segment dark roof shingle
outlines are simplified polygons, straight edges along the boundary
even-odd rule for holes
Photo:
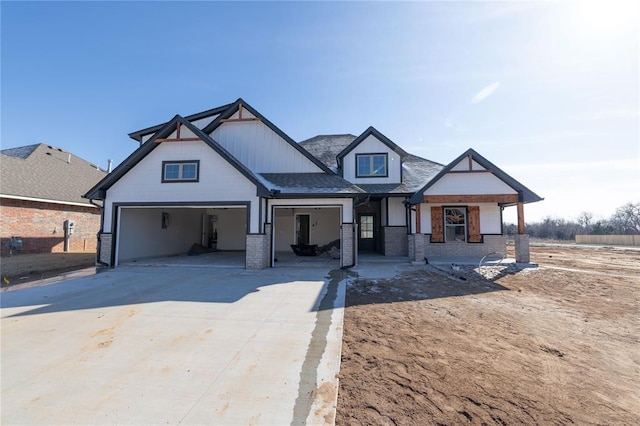
[[[43,144],[37,144],[22,147],[5,149],[1,151],[0,184],[0,194],[9,196],[31,198],[71,203],[89,204],[88,200],[82,197],[85,192],[99,181],[106,175],[105,171],[83,159],[61,149]]]
[[[359,187],[338,176],[325,173],[264,173],[259,174],[272,185],[271,188],[276,190],[283,194],[303,194],[307,195],[322,194],[333,194],[337,196],[346,196],[362,194],[365,193]]]

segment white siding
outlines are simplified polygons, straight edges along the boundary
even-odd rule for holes
[[[502,232],[501,214],[500,207],[496,204],[492,204],[488,203],[486,204],[479,204],[480,208],[480,230],[482,234],[501,234]]]
[[[479,204],[447,204],[447,206],[453,206],[458,205],[462,206],[475,205],[480,207],[480,232],[483,234],[502,234],[501,214],[500,207],[494,203],[481,203]],[[441,205],[429,204],[424,203],[420,205],[421,229],[421,233],[426,234],[431,234],[431,206],[439,206]]]
[[[202,129],[212,122],[214,120],[219,116],[219,114],[213,116],[196,120],[191,121],[191,125],[192,124],[197,127],[197,128]]]
[[[487,173],[449,173],[441,178],[425,192],[425,195],[466,195],[489,194],[516,194],[517,192],[488,171]]]
[[[354,183],[401,183],[401,160],[400,156],[371,134],[356,147],[344,157],[342,165],[343,169],[343,177],[348,180]],[[373,154],[375,153],[384,153],[388,154],[388,177],[360,178],[356,178],[356,154]]]
[[[234,167],[203,142],[169,142],[163,143],[150,153],[108,190],[104,211],[104,231],[109,232],[111,228],[112,202],[134,202],[142,204],[152,202],[194,202],[217,201],[229,202],[236,201],[251,201],[251,232],[258,232],[259,203],[256,194],[256,186]],[[162,183],[162,161],[179,161],[181,160],[200,160],[200,171],[199,182],[181,183]]]
[[[404,198],[399,198],[387,198],[388,206],[388,216],[389,214],[388,223],[389,226],[406,226],[406,209],[403,203]]]
[[[464,158],[457,164],[451,169],[454,171],[469,171],[469,163],[468,158]],[[470,169],[474,171],[487,170],[475,161],[473,160],[472,160],[472,169]]]
[[[257,173],[280,173],[284,172],[301,173],[314,173],[323,172],[320,168],[272,130],[260,121],[247,121],[243,122],[225,122],[213,132],[212,137],[247,167]],[[243,110],[243,118],[252,117],[248,111]],[[236,113],[232,118],[238,118]]]

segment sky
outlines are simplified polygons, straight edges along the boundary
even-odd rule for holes
[[[321,134],[359,134],[372,125],[408,152],[446,165],[470,147],[546,200],[524,206],[527,222],[553,217],[575,220],[583,211],[603,220],[627,202],[640,202],[640,1],[572,1],[310,2],[1,2],[0,142],[2,149],[44,142],[70,152],[106,169],[109,158],[117,165],[139,146],[126,134],[170,120],[175,114],[187,115],[243,99],[297,142]],[[516,223],[515,207],[505,209],[504,221]]]

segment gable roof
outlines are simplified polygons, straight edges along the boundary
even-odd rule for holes
[[[186,116],[185,119],[190,122],[198,120],[217,115],[223,112],[229,108],[233,104],[228,104],[219,107]],[[128,134],[129,137],[141,143],[143,137],[154,133],[161,129],[166,123],[163,123],[133,132]]]
[[[1,155],[0,179],[1,183],[0,194],[8,198],[29,199],[67,204],[94,206],[81,196],[93,185],[102,179],[106,175],[105,171],[81,158],[58,148],[43,143],[2,150]]]
[[[343,159],[348,153],[354,149],[363,141],[369,136],[372,135],[395,152],[403,159],[409,154],[406,152],[384,135],[372,126],[370,126],[359,136],[354,140],[337,155],[337,159],[338,165],[340,168]]]
[[[325,164],[329,168],[335,171],[338,171],[337,155],[356,139],[356,136],[351,134],[340,134],[338,135],[319,135],[300,142],[299,143],[302,147]]]
[[[257,189],[258,195],[270,195],[270,190],[265,185],[264,181],[239,161],[223,147],[206,134],[183,117],[176,115],[173,119],[166,123],[153,137],[143,144],[101,181],[88,191],[84,196],[90,199],[104,199],[106,191],[153,150],[159,146],[155,141],[166,137],[172,134],[178,123],[182,124],[216,152],[224,159],[233,166],[249,180],[256,185]]]
[[[541,201],[543,199],[516,180],[507,174],[488,160],[470,148],[446,166],[425,185],[411,197],[410,204],[418,204],[422,202],[424,198],[424,192],[432,186],[441,178],[449,172],[461,161],[465,158],[470,156],[472,160],[479,164],[517,192],[520,200],[525,203]]]
[[[203,133],[210,134],[223,124],[225,119],[227,119],[234,115],[239,109],[241,105],[253,115],[295,149],[326,173],[335,173],[317,158],[306,151],[303,147],[298,144],[285,133],[242,99],[242,98],[238,98],[234,103],[230,104],[228,108],[209,124],[203,128]]]

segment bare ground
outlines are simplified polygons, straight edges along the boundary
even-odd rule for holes
[[[16,254],[11,257],[2,257],[0,260],[0,266],[2,277],[2,287],[34,281],[55,276],[62,273],[89,267],[95,266],[96,258],[96,252],[63,252],[59,253],[27,254]]]
[[[354,281],[348,286],[337,418],[338,425],[519,424],[640,424],[640,321],[640,251],[570,246],[532,246],[532,260],[542,266],[534,269],[462,267],[459,271],[429,265],[392,279]]]

